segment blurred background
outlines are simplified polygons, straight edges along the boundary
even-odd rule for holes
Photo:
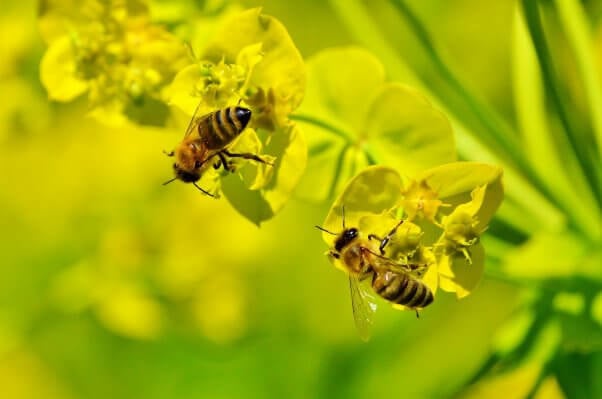
[[[451,295],[440,295],[418,321],[412,312],[397,312],[383,304],[376,316],[372,341],[362,344],[353,325],[347,279],[323,256],[327,248],[313,225],[321,223],[331,205],[291,200],[280,214],[259,228],[237,214],[225,200],[213,201],[185,184],[160,185],[172,175],[169,160],[161,153],[181,139],[182,131],[145,127],[112,128],[88,117],[85,98],[66,104],[50,102],[39,80],[39,62],[46,48],[37,30],[37,1],[7,1],[0,11],[0,88],[4,98],[0,107],[0,224],[0,395],[4,398],[247,398],[252,397],[329,398],[400,397],[429,398],[459,395],[492,396],[490,391],[464,391],[467,385],[483,378],[495,360],[492,340],[509,319],[539,295],[524,287],[531,284],[490,272],[476,291],[461,303]],[[511,80],[511,41],[516,1],[453,1],[407,1],[429,32],[457,77],[512,126],[518,125]],[[241,1],[241,8],[258,6],[284,23],[304,58],[331,46],[362,43],[337,10],[344,2]],[[522,371],[501,382],[507,397],[588,397],[601,393],[602,357],[598,347],[576,347],[563,361],[567,369],[580,367],[589,378],[583,391],[567,391],[566,384],[541,373],[531,374],[516,363],[509,370]],[[441,78],[405,25],[400,24],[388,1],[364,2],[390,42],[423,81],[436,83]],[[487,267],[496,270],[505,248],[523,245],[532,233],[499,219],[492,224],[491,254]],[[585,314],[590,320],[582,342],[598,343],[602,304],[589,304],[601,287],[598,277],[587,279]],[[593,56],[599,73],[602,60],[602,5],[594,0],[581,2],[597,46]],[[194,18],[219,8],[217,2],[179,1],[178,19]],[[586,255],[600,253],[599,241],[588,241]],[[518,336],[529,336],[529,320],[516,326]],[[157,10],[172,7],[173,3],[156,1]],[[569,92],[575,74],[567,75]],[[481,159],[479,152],[463,158]],[[559,311],[551,306],[547,315]]]

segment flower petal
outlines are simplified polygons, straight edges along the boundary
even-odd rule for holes
[[[440,286],[442,290],[449,292],[455,292],[459,299],[465,297],[471,293],[481,280],[484,272],[485,257],[485,253],[483,245],[479,243],[470,248],[470,256],[472,261],[471,265],[462,255],[442,255],[439,261],[439,268]]]
[[[456,160],[455,142],[451,126],[448,120],[439,110],[435,109],[425,97],[414,89],[404,85],[391,83],[381,88],[370,107],[365,123],[364,131],[373,155],[383,164],[402,170],[404,174],[412,175],[424,169]]]
[[[342,216],[343,206],[345,211],[345,226],[358,226],[360,217],[366,214],[379,214],[386,210],[393,208],[400,201],[402,184],[401,178],[395,170],[380,165],[366,168],[349,181],[346,187],[332,205],[323,224],[323,228],[336,232],[341,230],[343,223]],[[323,238],[328,243],[332,243],[332,236],[324,233]]]
[[[89,88],[86,82],[76,77],[76,64],[72,44],[69,37],[65,36],[52,43],[42,58],[40,68],[40,79],[47,91],[50,99],[64,102],[72,100],[85,92]]]

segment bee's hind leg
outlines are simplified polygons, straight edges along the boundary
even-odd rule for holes
[[[245,159],[252,160],[272,166],[273,166],[273,164],[269,162],[268,162],[257,155],[256,154],[248,153],[232,153],[227,150],[223,150],[223,151],[219,153],[219,155],[223,153],[229,157],[235,158],[236,157]]]
[[[225,170],[229,172],[233,172],[233,170],[230,166],[223,153],[221,152],[220,152],[216,154],[219,158],[219,160],[213,165],[214,169],[218,170],[220,166],[223,166],[224,170]]]

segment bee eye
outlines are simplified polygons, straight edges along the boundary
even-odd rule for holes
[[[197,160],[198,161],[195,161],[194,167],[196,168],[200,168],[202,164],[201,162]]]

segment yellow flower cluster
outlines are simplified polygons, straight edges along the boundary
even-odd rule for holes
[[[289,120],[289,116],[301,103],[305,90],[305,69],[302,57],[282,24],[274,18],[261,14],[260,9],[253,9],[228,16],[214,34],[213,39],[203,45],[193,63],[183,68],[177,75],[167,92],[170,103],[192,116],[196,109],[197,116],[228,106],[239,105],[250,109],[253,114],[248,126],[230,147],[232,152],[259,154],[273,165],[260,164],[241,159],[231,165],[240,178],[232,179],[223,171],[207,170],[201,178],[201,186],[209,187],[214,194],[223,193],[236,209],[250,220],[258,224],[270,218],[284,206],[304,171],[307,155],[307,150],[304,139],[295,123]]]
[[[500,204],[503,196],[502,173],[501,169],[484,164],[465,162],[454,162],[424,171],[413,178],[403,180],[397,171],[391,168],[380,166],[366,168],[352,179],[334,203],[323,225],[327,229],[338,231],[341,225],[341,207],[345,207],[346,226],[357,226],[364,235],[373,234],[379,237],[384,237],[401,218],[405,221],[395,232],[385,249],[385,256],[401,263],[425,265],[426,269],[421,278],[434,294],[438,288],[455,293],[459,299],[467,295],[476,287],[482,277],[484,269],[484,250],[479,240],[493,214]],[[332,235],[324,234],[323,238],[331,247],[333,243]]]
[[[145,3],[134,0],[118,1],[102,1],[88,0],[75,4],[67,0],[46,3],[40,14],[41,32],[49,47],[42,60],[40,69],[41,79],[51,99],[59,101],[69,101],[87,92],[90,106],[93,114],[108,122],[122,122],[126,118],[142,124],[163,125],[169,111],[162,101],[162,91],[172,80],[175,75],[186,63],[187,56],[186,49],[178,39],[162,27],[152,23]]]

